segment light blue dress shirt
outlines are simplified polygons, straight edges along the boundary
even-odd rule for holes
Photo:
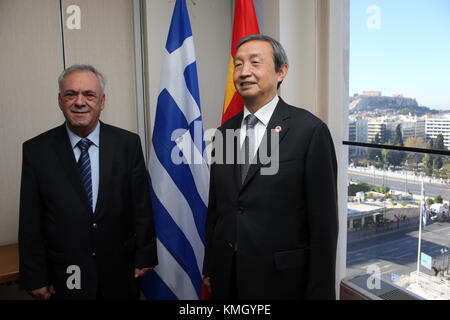
[[[99,184],[99,144],[100,124],[98,123],[96,127],[86,138],[90,140],[93,143],[88,150],[90,159],[91,167],[92,193],[92,199],[93,211],[95,211],[97,200]],[[77,144],[82,138],[72,132],[66,124],[66,127],[73,150],[75,158],[77,162],[81,154],[81,150],[77,146]]]

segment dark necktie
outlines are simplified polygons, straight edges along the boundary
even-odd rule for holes
[[[92,143],[90,140],[85,138],[80,140],[77,144],[78,148],[82,151],[80,157],[78,161],[78,165],[80,172],[82,182],[88,198],[92,209],[92,200],[93,196],[92,191],[91,166],[90,161],[88,150]]]
[[[246,124],[246,134],[244,142],[244,162],[241,167],[241,180],[243,184],[249,169],[252,159],[254,155],[255,142],[255,138],[254,127],[258,121],[258,118],[252,114],[247,115],[245,120]]]

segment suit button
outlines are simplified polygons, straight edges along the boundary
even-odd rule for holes
[[[237,250],[237,245],[232,243],[228,243],[228,246],[236,252]]]
[[[243,214],[245,209],[243,207],[239,207],[238,212],[239,215],[242,215]]]
[[[94,229],[97,229],[98,225],[95,223],[93,223],[92,226]]]
[[[234,244],[230,242],[229,244],[228,242],[228,246],[232,249],[233,249],[234,252],[237,252],[237,243],[234,243]]]

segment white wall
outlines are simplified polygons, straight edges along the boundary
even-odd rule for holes
[[[291,104],[304,108],[316,114],[316,96],[315,92],[316,70],[316,0],[263,0],[264,8],[264,33],[280,41],[286,51],[289,61],[289,71],[287,76],[281,87],[280,94],[287,101]]]
[[[63,123],[64,119],[57,102],[58,87],[57,79],[63,68],[63,51],[59,1],[51,0],[28,1],[22,0],[0,0],[0,146],[0,245],[17,242],[22,154],[22,142]],[[76,63],[91,63],[103,72],[106,78],[106,107],[101,117],[102,121],[136,132],[137,128],[136,97],[134,62],[133,19],[132,2],[128,0],[79,0],[75,2],[80,8],[81,17],[80,29],[68,30],[65,23],[68,17],[66,9],[73,1],[63,0],[64,37],[66,66]]]
[[[51,0],[26,2],[13,0],[1,0],[0,5],[0,42],[1,46],[0,61],[0,151],[0,245],[17,242],[19,197],[22,154],[22,143],[26,140],[39,133],[45,128],[53,127],[62,122],[63,117],[59,110],[57,103],[57,94],[58,90],[57,77],[62,69],[61,40],[61,33],[59,29],[59,9],[56,3]],[[45,52],[45,55],[35,55],[40,52]]]
[[[64,28],[66,66],[81,63],[91,64],[99,69],[105,77],[106,85],[105,93],[106,97],[105,108],[101,116],[101,120],[109,124],[117,126],[137,133],[136,89],[133,21],[133,2],[128,0],[63,0],[63,9],[73,4],[79,5],[81,12],[81,28],[72,30]]]
[[[264,24],[265,33],[279,40],[284,47],[289,58],[289,72],[281,87],[280,94],[286,102],[307,109],[327,123],[334,141],[338,163],[338,181],[339,215],[340,220],[336,275],[338,288],[339,281],[345,276],[346,268],[346,252],[347,174],[348,148],[342,145],[347,133],[348,77],[349,21],[349,0],[263,0]]]

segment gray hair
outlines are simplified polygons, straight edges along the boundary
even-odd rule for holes
[[[89,71],[95,74],[100,82],[102,94],[104,93],[105,87],[105,81],[104,77],[96,68],[91,65],[85,64],[77,64],[71,66],[63,71],[58,78],[59,91],[61,92],[62,86],[62,82],[67,75],[73,72],[78,71]]]
[[[275,71],[278,72],[282,65],[288,65],[288,59],[285,51],[281,44],[276,40],[266,35],[258,34],[253,34],[240,39],[237,45],[236,50],[238,50],[244,43],[257,40],[269,42],[271,44],[273,51],[273,55],[275,66]]]

